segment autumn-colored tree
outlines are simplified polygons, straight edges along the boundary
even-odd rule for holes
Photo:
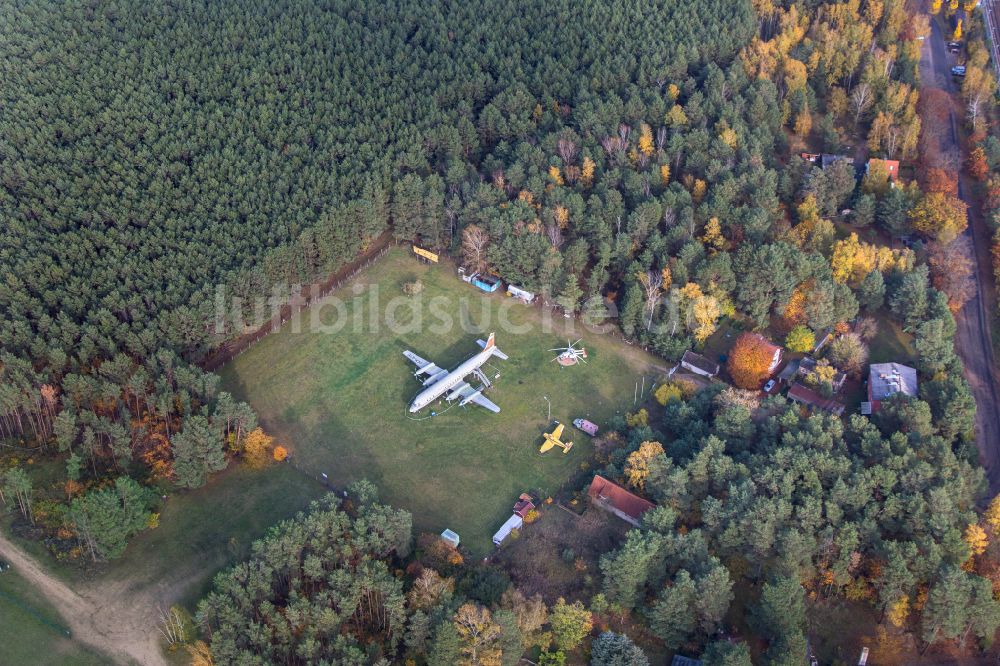
[[[950,244],[930,243],[928,261],[931,271],[932,282],[936,288],[947,296],[949,309],[954,313],[958,312],[975,293],[974,267],[971,241],[962,235]]]
[[[931,0],[930,7],[930,12],[932,15],[936,15],[940,13],[943,4],[943,0]]]
[[[191,658],[191,666],[214,666],[215,662],[211,651],[209,647],[204,641],[199,640],[185,647]]]
[[[243,456],[248,465],[255,468],[259,468],[264,466],[270,458],[270,454],[273,443],[273,437],[266,434],[262,429],[258,427],[246,435],[244,442],[243,452]]]
[[[985,522],[995,534],[1000,535],[1000,493],[991,500],[983,514],[983,518]]]
[[[413,586],[407,594],[407,599],[411,608],[424,610],[434,607],[443,599],[449,598],[454,590],[454,579],[443,577],[435,570],[431,568],[424,568],[414,582]]]
[[[706,224],[701,239],[700,239],[705,246],[714,252],[722,250],[726,248],[727,242],[722,233],[720,221],[717,217],[711,217]]]
[[[955,41],[961,40],[963,35],[963,19],[959,18],[956,23],[956,26],[953,32],[952,39]]]
[[[651,127],[647,123],[642,123],[640,128],[639,151],[644,156],[648,157],[652,155],[654,151],[654,141]]]
[[[961,199],[936,192],[932,192],[925,195],[909,212],[909,219],[914,229],[926,237],[935,239],[946,244],[951,242],[967,228],[967,206]]]
[[[924,192],[936,192],[943,193],[949,196],[958,196],[958,179],[957,175],[953,170],[937,167],[932,167],[924,170],[923,185]]]
[[[963,536],[965,542],[968,546],[973,557],[980,555],[986,551],[989,545],[989,541],[986,533],[980,525],[976,523],[972,523],[967,526]]]
[[[274,448],[273,453],[273,459],[278,462],[281,462],[287,459],[288,455],[288,450],[283,446],[279,445]]]
[[[627,425],[632,428],[642,427],[648,425],[648,411],[644,408],[640,408],[636,413],[626,413],[625,420]]]
[[[806,353],[812,351],[815,346],[815,335],[807,326],[801,325],[797,325],[791,330],[786,338],[785,345],[790,351]]]
[[[707,190],[707,185],[705,181],[701,179],[695,179],[693,185],[691,192],[692,198],[695,203],[698,204],[703,200]]]
[[[772,345],[760,335],[751,333],[743,333],[737,339],[730,351],[727,366],[730,376],[738,387],[746,389],[759,389],[770,374],[771,365],[774,351]]]
[[[670,402],[682,399],[683,395],[683,391],[681,387],[672,382],[665,382],[658,387],[654,392],[654,397],[661,406],[665,406]]]
[[[679,291],[681,298],[681,307],[684,311],[688,320],[688,326],[697,341],[704,342],[716,329],[718,320],[721,315],[721,309],[717,299],[713,296],[704,294],[697,283],[689,283]]]
[[[688,125],[688,119],[682,105],[674,104],[667,114],[665,119],[668,126],[678,128]]]
[[[580,180],[585,187],[589,187],[593,182],[596,164],[589,156],[584,156],[581,167]]]
[[[564,181],[560,170],[558,166],[553,165],[549,167],[548,174],[551,181],[556,185],[563,185]]]
[[[492,615],[488,609],[473,603],[466,603],[459,608],[454,618],[453,624],[461,639],[461,651],[462,659],[460,663],[466,666],[501,666],[501,649],[499,640],[501,635],[501,626],[493,620]]]
[[[895,627],[900,628],[904,626],[910,613],[910,601],[908,595],[902,595],[887,607],[886,616],[889,622]]]
[[[812,117],[810,112],[808,106],[804,105],[800,112],[796,115],[793,128],[794,133],[798,136],[804,138],[811,132],[812,126]]]
[[[649,465],[652,460],[664,454],[663,446],[657,441],[645,441],[640,444],[639,449],[631,453],[627,459],[624,471],[628,482],[634,487],[641,490],[645,489],[645,484],[650,472]]]
[[[981,181],[985,180],[989,173],[989,167],[984,149],[977,145],[970,153],[967,159],[967,165],[970,175]]]
[[[660,174],[661,184],[664,186],[668,185],[670,181],[671,172],[669,164],[661,164],[659,170]]]

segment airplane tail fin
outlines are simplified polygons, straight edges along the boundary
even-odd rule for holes
[[[487,340],[488,341],[477,340],[477,343],[485,350],[492,351],[492,355],[504,360],[510,358],[495,345],[495,333],[492,331]]]

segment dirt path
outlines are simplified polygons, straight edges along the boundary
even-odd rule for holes
[[[957,326],[956,349],[966,368],[966,375],[977,405],[975,436],[992,495],[1000,491],[1000,391],[995,362],[987,303],[991,293],[993,277],[988,257],[982,258],[989,245],[989,239],[983,239],[978,204],[972,197],[972,181],[962,172],[959,183],[959,196],[969,205],[969,226],[965,233],[971,240],[976,277],[975,294],[955,316]],[[946,50],[944,37],[937,22],[931,20],[931,37],[926,41],[922,50],[920,68],[924,88],[939,88],[954,97],[955,89],[950,73],[951,61]],[[942,148],[953,153],[956,164],[961,164],[960,143],[957,120],[953,109],[950,132],[940,140]]]
[[[140,664],[144,666],[166,666],[159,642],[157,610],[144,595],[127,596],[114,593],[109,589],[86,588],[77,592],[41,567],[33,558],[0,534],[0,555],[11,564],[14,570],[26,579],[55,606],[75,639],[97,650],[121,664]]]

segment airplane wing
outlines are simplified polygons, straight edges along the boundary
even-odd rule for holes
[[[447,399],[453,400],[460,395],[463,399],[462,405],[468,402],[472,402],[495,413],[500,413],[500,408],[481,393],[482,389],[476,389],[467,383],[463,383],[456,388],[452,390]]]
[[[559,423],[551,434],[550,436],[555,439],[559,440],[564,429],[564,424]]]
[[[494,413],[499,413],[501,408],[480,393],[472,398],[472,401]]]
[[[418,370],[416,374],[427,374],[429,375],[441,369],[433,363],[426,360],[411,351],[407,350],[403,353],[413,364],[417,366]]]

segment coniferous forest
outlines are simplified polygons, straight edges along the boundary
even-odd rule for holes
[[[989,646],[1000,622],[999,502],[990,504],[973,434],[976,406],[954,347],[955,317],[974,292],[956,164],[938,153],[938,100],[921,90],[920,50],[933,22],[968,15],[969,42],[982,44],[972,7],[913,7],[900,0],[720,0],[459,2],[399,0],[389,2],[14,0],[0,16],[0,496],[19,529],[60,555],[94,562],[116,558],[152,519],[156,484],[196,489],[235,458],[253,462],[270,444],[250,406],[234,399],[200,363],[243,330],[231,322],[217,329],[216,294],[221,291],[248,304],[271,297],[274,286],[321,281],[386,235],[450,254],[471,270],[494,272],[575,316],[615,320],[623,335],[674,363],[688,349],[700,350],[725,322],[765,332],[792,352],[809,352],[827,335],[832,342],[804,383],[829,399],[839,375],[863,382],[873,339],[887,327],[912,341],[920,394],[889,399],[875,416],[812,414],[777,397],[759,397],[764,377],[753,349],[735,347],[727,370],[737,387],[700,390],[665,384],[658,414],[637,412],[609,425],[594,467],[659,506],[598,562],[600,592],[587,599],[553,600],[521,594],[516,579],[425,540],[411,554],[410,515],[379,504],[374,490],[362,483],[342,506],[331,500],[276,528],[254,547],[251,560],[219,575],[196,618],[204,642],[192,649],[224,663],[348,663],[515,664],[527,650],[549,665],[578,649],[597,621],[619,629],[595,635],[587,648],[593,664],[646,664],[625,626],[667,651],[705,652],[706,664],[803,663],[807,657],[808,603],[835,598],[871,608],[878,649],[905,635],[906,648]],[[65,495],[34,511],[37,493],[22,463],[28,454],[65,460]],[[979,45],[962,99],[991,99],[997,88]],[[980,151],[982,178],[1000,162],[994,137]],[[730,643],[736,595],[746,642]],[[965,127],[981,140],[985,134],[979,106]],[[887,170],[899,161],[911,168],[906,178]]]

